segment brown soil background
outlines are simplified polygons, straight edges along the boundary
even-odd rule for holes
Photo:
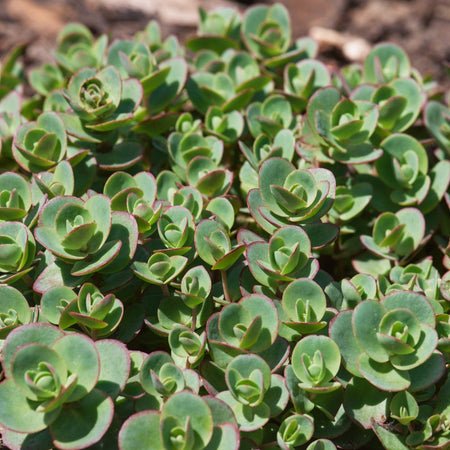
[[[450,60],[450,0],[281,0],[290,11],[295,37],[315,34],[314,27],[322,27],[340,32],[338,38],[331,36],[331,42],[321,48],[325,57],[339,64],[350,62],[345,56],[339,43],[340,35],[362,38],[372,45],[378,42],[391,41],[400,44],[409,55],[413,65],[423,74],[432,73],[435,79],[447,87],[450,83],[444,74],[443,63]],[[66,23],[73,21],[83,22],[97,35],[104,32],[109,33],[112,39],[130,37],[137,31],[143,29],[149,20],[155,19],[160,22],[164,36],[175,33],[182,41],[196,30],[199,6],[209,10],[219,6],[234,6],[242,10],[253,1],[249,0],[238,2],[227,0],[0,0],[0,58],[16,44],[27,42],[25,61],[28,68],[46,62],[51,62],[57,34]],[[266,0],[265,4],[274,2]]]

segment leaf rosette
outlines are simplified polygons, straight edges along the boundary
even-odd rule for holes
[[[125,172],[120,171],[114,173],[106,180],[103,191],[105,195],[111,199],[111,209],[114,211],[122,211],[133,215],[137,223],[139,232],[148,235],[152,234],[156,229],[156,223],[161,214],[163,205],[159,202],[156,202],[157,185],[154,176],[148,172],[140,172],[133,176]]]
[[[206,132],[219,138],[226,144],[230,144],[236,142],[243,132],[245,123],[242,114],[238,111],[232,111],[228,113],[224,113],[221,109],[216,106],[208,108],[205,118],[205,126]]]
[[[189,164],[195,157],[200,156],[208,158],[216,164],[219,164],[222,158],[224,146],[221,140],[213,136],[205,137],[198,133],[194,132],[184,134],[180,132],[174,132],[169,136],[168,143],[168,152],[173,162],[172,166],[175,173],[182,179],[186,179],[186,170]]]
[[[27,214],[32,205],[31,188],[29,184],[21,175],[11,172],[6,172],[0,175],[0,220],[6,220],[6,221],[23,219]]]
[[[78,23],[73,23],[64,27],[57,37],[57,50],[53,53],[58,63],[66,72],[73,73],[86,67],[99,67],[103,64],[108,40],[106,35],[100,36],[96,41],[91,32],[85,25]]]
[[[326,148],[329,156],[338,161],[350,164],[356,164],[374,161],[382,155],[381,149],[375,149],[370,140],[376,129],[379,117],[378,107],[374,102],[358,99],[343,98],[337,88],[331,87],[320,88],[310,99],[307,108],[307,119],[312,131],[321,144]]]
[[[282,377],[271,373],[269,365],[260,357],[254,354],[240,355],[233,358],[226,367],[225,378],[228,390],[220,393],[216,396],[229,405],[235,414],[240,430],[245,431],[252,431],[265,424],[270,418],[279,414],[287,404],[289,396]]]
[[[224,112],[228,112],[234,110],[242,110],[247,106],[254,94],[254,89],[248,88],[237,91],[232,78],[227,72],[211,73],[204,71],[200,71],[193,74],[188,80],[186,85],[189,98],[197,111],[206,114],[207,110],[212,106],[217,106]]]
[[[331,381],[336,375],[339,369],[341,361],[341,356],[338,345],[331,339],[326,336],[311,335],[303,338],[298,342],[294,348],[291,358],[292,368],[296,376],[300,381],[299,386],[304,390],[311,392],[328,392],[341,388],[340,383]]]
[[[207,197],[212,198],[226,195],[231,188],[235,174],[230,170],[221,168],[211,158],[200,156],[196,156],[189,164],[186,171],[186,178],[190,186],[194,187],[202,194]]]
[[[409,77],[411,73],[411,68],[409,58],[402,48],[392,43],[381,43],[373,48],[364,61],[363,72],[364,81],[369,83],[384,84],[396,79]]]
[[[402,391],[421,383],[420,379],[426,379],[429,384],[435,383],[444,374],[444,362],[441,355],[435,351],[438,341],[438,335],[435,330],[436,322],[435,312],[431,304],[423,295],[408,291],[398,291],[384,297],[381,301],[366,300],[357,305],[353,311],[349,310],[339,313],[331,323],[330,335],[339,347],[345,366],[349,372],[358,377],[363,377],[379,389],[386,391]],[[432,364],[426,363],[434,353]]]
[[[204,331],[199,334],[187,327],[180,325],[175,327],[170,331],[168,340],[171,350],[171,354],[172,358],[177,365],[178,366],[188,367],[192,368],[197,366],[201,361],[204,355],[206,348],[206,334]]]
[[[122,79],[117,69],[112,66],[107,66],[98,71],[93,68],[84,68],[73,75],[69,82],[67,89],[63,89],[63,94],[73,110],[73,114],[62,114],[61,116],[70,134],[86,136],[86,128],[88,135],[94,132],[104,132],[113,130],[130,122],[134,116],[134,112],[140,104],[142,97],[142,87],[138,80],[132,78]]]
[[[225,270],[231,267],[238,259],[245,250],[245,245],[239,245],[233,248],[227,231],[222,224],[215,220],[209,219],[205,219],[198,224],[195,230],[194,240],[196,249],[201,259],[211,266],[211,270]]]
[[[149,354],[143,363],[140,372],[140,381],[143,388],[147,393],[158,398],[168,398],[172,395],[189,387],[188,383],[185,378],[190,374],[196,376],[190,371],[185,372],[175,364],[169,354],[161,351],[157,351]]]
[[[439,287],[445,285],[445,276],[441,278],[438,271],[433,265],[433,259],[429,257],[418,263],[409,264],[404,267],[398,266],[394,266],[389,273],[389,278],[392,284],[385,290],[384,295],[392,291],[399,288],[407,290],[411,290],[425,295],[431,301],[433,305],[437,305],[432,300],[439,300],[441,296],[445,298],[445,295],[441,294]],[[441,311],[435,306],[437,312]]]
[[[109,336],[117,329],[123,316],[124,308],[122,302],[112,294],[103,295],[99,289],[91,283],[84,283],[80,289],[78,294],[74,299],[72,293],[66,292],[68,288],[64,287],[56,287],[47,291],[43,296],[41,301],[43,313],[45,314],[51,323],[55,323],[62,329],[66,329],[76,325],[88,334],[92,339],[103,338]]]
[[[310,417],[306,415],[294,414],[283,420],[277,433],[277,442],[281,449],[286,450],[290,450],[303,444],[310,440],[313,435],[314,429],[314,424]],[[312,447],[318,449],[323,447],[316,446],[318,447]]]
[[[171,256],[161,251],[155,251],[149,258],[147,262],[136,261],[131,266],[134,273],[140,278],[150,284],[163,285],[167,284],[180,274],[185,267],[188,261],[186,257],[179,255],[173,255]]]
[[[223,7],[221,8],[216,8],[211,11],[206,11],[201,8],[199,14],[198,35],[205,35],[209,37],[210,35],[225,36],[232,38],[239,38],[239,30],[241,22],[240,17],[236,10],[232,8]]]
[[[8,222],[0,223],[0,282],[9,284],[17,280],[31,270],[31,265],[35,255],[36,246],[34,238],[28,227],[20,222]]]
[[[208,449],[223,448],[227,450],[237,450],[239,446],[239,434],[233,414],[225,403],[215,398],[209,397],[201,397],[189,391],[182,391],[174,394],[166,401],[160,411],[145,411],[135,414],[126,420],[119,433],[119,450],[132,450],[137,446],[146,450],[159,450],[180,448],[187,449],[201,448]]]
[[[267,160],[274,157],[281,157],[288,161],[292,161],[295,153],[295,142],[294,133],[288,129],[282,129],[272,138],[265,134],[259,135],[255,140],[251,149],[244,141],[239,141],[239,146],[246,160],[241,167],[239,175],[241,186],[241,190],[247,195],[250,190],[258,187],[258,178],[259,168],[262,163]]]
[[[259,189],[250,190],[247,201],[250,212],[258,223],[266,230],[266,222],[273,227],[277,227],[299,223],[307,223],[318,220],[331,208],[335,196],[336,184],[334,176],[329,170],[320,168],[302,169],[295,169],[294,165],[284,159],[277,157],[266,160],[261,166],[259,173]]]
[[[272,368],[277,366],[287,355],[285,341],[277,337],[279,322],[277,310],[272,301],[266,296],[259,294],[251,294],[244,297],[237,303],[228,304],[219,312],[212,315],[207,324],[207,335],[209,349],[213,359],[218,365],[225,367],[233,356],[249,353],[260,354]]]
[[[198,305],[204,302],[206,298],[210,295],[212,284],[210,276],[208,272],[204,266],[194,266],[186,272],[181,281],[180,293],[184,301],[189,307],[194,308]]]
[[[37,199],[41,200],[44,195],[47,195],[47,199],[51,199],[57,196],[64,195],[73,195],[75,185],[74,174],[71,164],[67,160],[63,160],[59,163],[58,163],[52,172],[48,171],[33,175],[33,179],[31,185],[33,198],[33,202],[37,204]]]
[[[163,74],[159,73],[155,79],[156,66],[156,62],[152,56],[149,49],[144,43],[127,40],[117,40],[111,44],[108,50],[107,60],[107,64],[115,67],[123,78],[135,78],[139,79],[143,87],[145,95],[149,93],[149,89],[156,88],[164,79],[168,73]]]
[[[111,212],[111,202],[107,196],[100,194],[94,194],[85,201],[76,197],[66,196],[59,196],[47,202],[43,208],[40,215],[38,225],[35,230],[35,238],[48,250],[58,257],[73,264],[72,274],[76,276],[94,272],[105,268],[115,260],[114,264],[108,267],[112,270],[119,270],[125,266],[134,254],[137,244],[137,228],[136,223],[132,217],[121,212]],[[125,242],[123,251],[120,250]]]
[[[166,209],[158,220],[158,232],[161,239],[168,249],[179,249],[179,251],[184,253],[190,249],[190,245],[192,245],[194,238],[195,225],[193,216],[189,210],[182,206],[173,206]]]
[[[411,126],[420,114],[424,95],[418,83],[411,78],[394,79],[394,80],[387,84],[379,86],[373,85],[359,85],[352,93],[351,98],[355,101],[369,101],[378,106],[379,116],[378,114],[377,132],[382,136],[386,136],[390,133],[395,132],[402,132]]]
[[[290,103],[282,95],[274,94],[265,99],[263,102],[252,102],[247,108],[246,113],[248,126],[253,137],[256,137],[263,133],[273,137],[279,132],[284,129],[293,129],[295,125],[294,117]]]
[[[229,48],[239,48],[241,20],[240,16],[235,9],[227,7],[219,7],[210,11],[206,11],[200,7],[199,12],[199,17],[198,32],[196,36],[192,37],[187,41],[186,46],[191,50],[197,52],[201,50],[210,50],[220,54]]]
[[[100,440],[110,425],[113,414],[113,402],[109,396],[95,387],[100,378],[101,370],[101,359],[96,346],[92,340],[79,334],[67,334],[52,326],[44,324],[22,326],[10,333],[3,347],[4,368],[7,375],[5,380],[0,385],[0,423],[9,430],[21,433],[35,433],[49,428],[55,447],[70,449],[83,448]],[[92,411],[100,420],[86,421],[79,418],[92,417]],[[63,437],[69,421],[71,425],[70,436]],[[83,415],[77,417],[75,411]],[[12,410],[9,405],[15,405]]]
[[[392,260],[397,260],[402,257],[406,257],[419,247],[425,234],[425,220],[421,212],[414,208],[403,208],[395,213],[387,212],[379,215],[375,222],[373,229],[372,236],[365,235],[361,235],[360,239],[363,245],[371,252],[379,256]]]
[[[295,226],[286,226],[278,229],[267,243],[259,241],[249,244],[246,250],[246,257],[250,270],[257,281],[264,285],[269,287],[276,291],[279,284],[289,282],[296,278],[312,275],[318,270],[318,266],[317,261],[311,258],[311,244],[307,234],[302,228]]]
[[[63,159],[66,153],[67,143],[67,138],[65,128],[61,119],[53,112],[44,112],[39,116],[35,122],[28,122],[17,129],[14,140],[13,151],[13,155],[16,161],[24,170],[32,172],[39,172],[53,167]]]
[[[413,395],[406,391],[401,391],[396,394],[392,399],[390,405],[391,416],[403,425],[406,425],[412,421],[416,419],[419,413],[419,407]]]
[[[32,319],[32,313],[29,305],[25,297],[14,287],[0,285],[0,338],[4,340],[11,331],[21,325],[30,323]]]
[[[261,93],[263,92],[267,94],[271,92],[273,88],[273,83],[270,76],[261,73],[261,69],[256,60],[248,52],[240,51],[236,51],[228,61],[225,70],[231,78],[234,84],[237,93],[248,91],[248,92]]]
[[[202,194],[195,188],[191,186],[184,186],[174,191],[170,196],[170,201],[173,206],[180,206],[184,207],[189,210],[197,222],[200,217],[203,210],[203,205],[204,203]]]
[[[262,163],[267,160],[274,157],[280,157],[288,161],[292,161],[295,153],[295,142],[294,133],[290,130],[285,129],[281,130],[272,138],[266,134],[260,134],[255,140],[251,149],[242,141],[239,142],[239,146],[247,161],[243,164],[250,164],[253,169],[257,171]],[[258,176],[256,171],[256,178]]]
[[[433,209],[442,198],[450,181],[450,164],[445,160],[437,163],[430,172],[427,153],[422,145],[414,138],[408,135],[398,133],[390,136],[382,141],[380,145],[384,152],[381,158],[374,163],[380,180],[388,189],[378,188],[376,203],[380,205],[387,201],[381,197],[388,197],[392,203],[402,206],[409,206],[416,205],[425,213]]]
[[[340,288],[342,295],[342,302],[339,304],[334,304],[339,310],[352,309],[363,300],[371,299],[375,299],[378,297],[377,282],[371,275],[365,274],[359,274],[349,279],[343,279],[340,284]]]
[[[244,43],[249,50],[260,59],[267,60],[279,56],[287,52],[291,44],[291,26],[288,10],[281,4],[276,4],[272,6],[255,6],[248,9],[243,19],[242,28],[242,38]]]
[[[321,320],[325,314],[326,308],[326,300],[324,292],[317,283],[312,280],[304,278],[299,278],[290,283],[283,292],[281,305],[289,320],[281,322],[285,325],[301,334],[311,334],[316,332],[326,326],[326,322]]]
[[[284,80],[284,94],[295,112],[304,112],[306,108],[309,99],[317,90],[326,86],[330,85],[330,75],[327,68],[322,62],[312,59],[306,59],[294,64],[293,63],[286,65],[283,76]]]

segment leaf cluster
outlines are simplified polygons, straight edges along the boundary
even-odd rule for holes
[[[201,11],[197,34],[181,45],[173,35],[163,40],[158,24],[153,21],[132,39],[110,41],[106,34],[96,38],[84,25],[70,24],[58,35],[53,63],[26,72],[21,62],[22,46],[13,50],[0,66],[0,338],[1,342],[0,423],[3,443],[12,449],[209,449],[294,449],[375,448],[400,449],[447,448],[450,440],[450,419],[448,365],[450,358],[450,255],[449,251],[450,113],[447,96],[414,69],[402,48],[388,42],[375,46],[362,64],[333,69],[319,60],[317,43],[308,38],[293,39],[288,11],[281,4],[252,6],[241,15],[231,8]]]

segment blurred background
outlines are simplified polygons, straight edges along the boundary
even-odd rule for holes
[[[320,41],[322,51],[326,58],[334,60],[338,64],[356,61],[364,56],[367,46],[387,40],[400,44],[409,54],[412,64],[423,74],[432,73],[438,81],[448,86],[448,78],[444,75],[443,63],[450,60],[450,0],[281,0],[290,11],[295,37],[310,35]],[[254,3],[274,3],[272,0],[259,1],[243,0],[239,2],[228,0],[0,0],[0,58],[17,43],[27,43],[25,61],[28,67],[52,61],[52,54],[57,34],[66,23],[76,21],[84,23],[96,34],[109,33],[112,39],[117,37],[125,38],[144,28],[150,19],[159,20],[164,36],[175,33],[182,41],[195,31],[198,18],[198,7],[208,10],[221,6],[233,6],[241,10]]]

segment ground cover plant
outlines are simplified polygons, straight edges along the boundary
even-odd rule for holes
[[[321,62],[316,42],[308,38],[293,39],[287,9],[277,4],[251,7],[242,15],[228,8],[200,12],[198,32],[182,46],[174,36],[163,39],[156,21],[130,40],[111,40],[105,35],[95,38],[83,24],[69,24],[58,37],[53,63],[28,71],[21,64],[22,47],[14,48],[0,66],[0,325],[2,376],[0,384],[0,426],[4,445],[12,449],[257,449],[417,449],[448,448],[450,440],[449,321],[450,291],[449,253],[450,99],[430,78],[419,75],[402,49],[388,42],[375,46],[362,64],[333,69]]]

